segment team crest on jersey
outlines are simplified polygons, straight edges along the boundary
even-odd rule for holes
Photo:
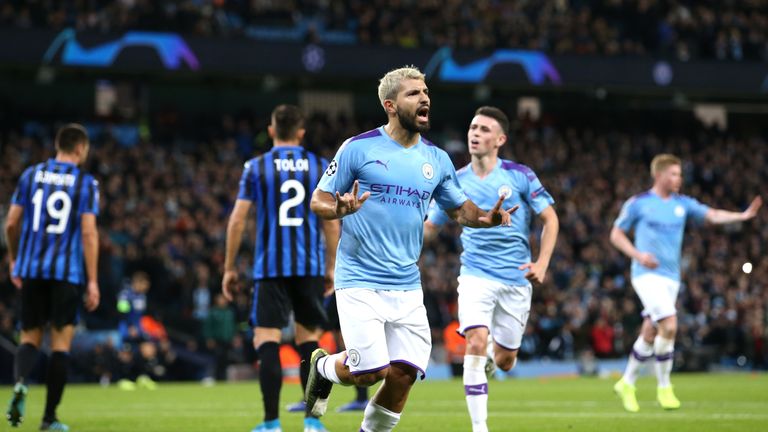
[[[424,163],[422,167],[422,171],[423,175],[426,179],[430,180],[434,177],[434,173],[433,166],[429,163]]]
[[[511,196],[512,194],[512,190],[510,186],[505,184],[499,187],[497,192],[499,197],[504,197],[505,199]]]
[[[674,214],[678,217],[684,217],[685,215],[685,210],[682,205],[677,205],[674,210]]]
[[[349,349],[347,353],[348,355],[348,360],[351,365],[355,367],[359,365],[361,359],[359,351],[355,349]]]
[[[337,172],[338,164],[336,160],[335,159],[331,161],[331,162],[324,173],[328,176],[332,176]]]

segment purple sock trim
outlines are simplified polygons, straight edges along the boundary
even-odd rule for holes
[[[656,355],[656,361],[659,362],[667,361],[672,359],[674,354],[673,350],[672,352],[666,353],[667,354]]]
[[[426,375],[424,370],[416,365],[406,360],[400,359],[396,359],[398,360],[394,360],[390,361],[390,365],[392,363],[402,363],[410,366],[419,371],[421,375],[421,380],[425,379]]]
[[[632,349],[631,353],[634,358],[641,362],[647,361],[648,360],[654,357],[654,353],[647,356],[644,356],[639,353],[634,349]]]
[[[465,395],[469,396],[488,395],[488,386],[486,382],[482,384],[470,385],[465,385]]]

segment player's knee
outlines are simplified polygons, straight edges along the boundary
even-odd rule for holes
[[[381,370],[357,375],[353,375],[355,385],[361,387],[369,387],[385,379],[388,375],[390,368],[388,367]]]
[[[474,355],[485,355],[487,342],[485,340],[481,341],[480,338],[471,338],[466,341],[466,350],[467,354]]]
[[[659,320],[658,327],[658,331],[661,336],[667,339],[674,339],[677,331],[677,320],[675,316],[673,316],[660,321]]]
[[[466,353],[470,355],[485,355],[488,341],[488,337],[487,332],[479,331],[470,331],[466,333]]]
[[[498,368],[505,372],[510,371],[516,365],[517,359],[517,351],[510,351],[506,352],[495,353],[495,361]]]
[[[401,364],[395,363],[393,368],[392,366],[386,379],[388,384],[395,385],[400,388],[406,388],[412,386],[416,380],[419,372],[415,369],[411,367],[405,367]]]

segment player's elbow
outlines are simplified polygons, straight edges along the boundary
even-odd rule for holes
[[[622,231],[618,228],[617,227],[613,227],[610,233],[609,239],[612,245],[617,248],[619,247],[621,240],[624,236]]]
[[[19,221],[12,220],[8,218],[5,223],[4,229],[7,237],[11,233],[13,233],[18,231],[20,226],[18,222]]]
[[[315,192],[312,197],[310,201],[310,207],[311,211],[319,215],[320,215],[321,204],[319,199],[317,197],[316,192]]]
[[[83,242],[87,244],[91,242],[96,241],[98,238],[98,230],[94,227],[82,227],[82,236]]]
[[[233,231],[237,233],[241,233],[245,226],[245,222],[244,218],[238,217],[233,214],[230,217],[228,224],[228,231],[232,232]]]
[[[327,211],[331,203],[335,204],[335,198],[332,198],[330,193],[315,189],[312,195],[310,202],[310,207],[311,211],[315,213],[319,217],[326,220],[335,219],[334,215],[331,214]]]

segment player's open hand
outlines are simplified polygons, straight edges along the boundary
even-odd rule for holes
[[[763,201],[761,197],[757,195],[753,200],[748,208],[742,213],[744,220],[748,220],[754,218],[757,214],[759,210],[762,205]]]
[[[519,204],[507,210],[500,209],[505,197],[506,196],[501,196],[492,209],[488,211],[485,215],[478,218],[478,221],[489,227],[501,225],[506,226],[511,225],[511,214],[518,210]]]
[[[370,197],[370,192],[366,191],[362,195],[358,196],[359,190],[359,183],[356,179],[353,185],[353,189],[351,193],[348,192],[341,196],[338,190],[335,194],[336,202],[336,208],[335,208],[337,217],[341,218],[347,215],[352,214],[358,211],[366,200]]]
[[[659,263],[655,256],[651,253],[645,252],[641,252],[636,260],[645,267],[650,269],[654,269],[658,267]]]
[[[524,275],[525,278],[532,283],[541,284],[544,282],[546,276],[547,266],[542,263],[536,262],[530,262],[519,266],[519,270],[528,270]]]
[[[13,276],[14,269],[15,265],[15,260],[9,260],[9,273],[12,284],[18,289],[22,289],[22,281],[20,277]]]
[[[226,300],[232,302],[235,293],[239,290],[239,278],[238,274],[236,270],[225,270],[222,281],[222,292]]]
[[[100,294],[99,287],[97,282],[88,282],[84,299],[85,307],[88,312],[93,312],[98,306],[100,302]]]

